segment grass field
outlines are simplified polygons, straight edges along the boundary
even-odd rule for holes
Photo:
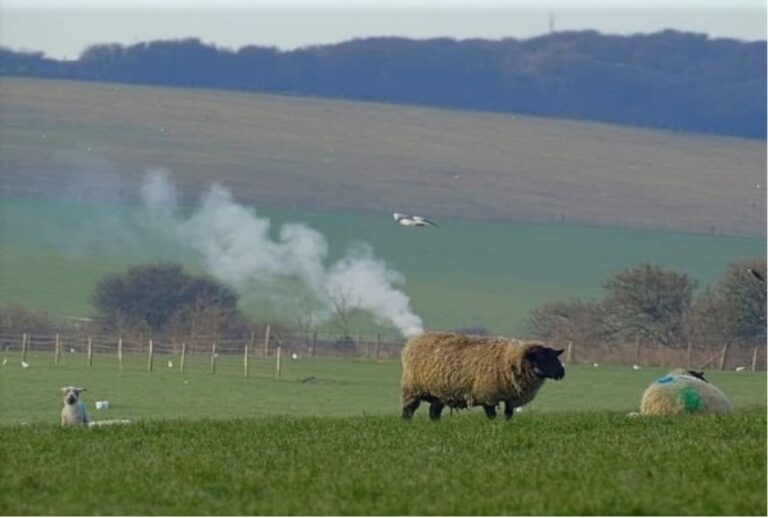
[[[328,237],[333,261],[354,241],[368,241],[385,262],[406,275],[405,291],[428,328],[485,327],[496,333],[521,334],[527,310],[549,300],[600,295],[601,282],[620,269],[647,261],[694,276],[702,285],[718,280],[729,260],[765,255],[765,148],[758,142],[657,133],[606,126],[414,108],[206,91],[4,79],[0,96],[0,300],[47,309],[56,316],[90,314],[89,294],[103,276],[149,260],[174,259],[199,272],[200,259],[184,248],[125,228],[134,211],[138,181],[148,167],[164,166],[175,173],[187,204],[214,179],[276,222],[303,221]],[[190,356],[183,374],[175,356],[158,355],[151,375],[143,357],[129,355],[121,372],[113,355],[97,354],[90,369],[82,353],[66,353],[55,368],[52,354],[32,351],[24,369],[18,351],[1,351],[0,376],[0,515],[766,515],[766,373],[708,372],[708,376],[735,404],[733,415],[674,418],[632,418],[645,387],[667,369],[571,365],[563,382],[547,382],[535,400],[511,421],[488,422],[480,410],[448,414],[439,424],[428,421],[422,408],[411,423],[399,419],[399,361],[286,358],[280,379],[274,377],[274,358],[252,358],[249,378],[244,378],[241,358],[222,354],[212,375],[208,356]],[[61,385],[82,385],[92,419],[130,418],[131,426],[65,430],[58,426]],[[393,223],[390,211],[422,212],[440,218],[440,230],[407,233]],[[260,322],[284,316],[257,294],[243,293],[243,308]],[[96,400],[109,400],[110,410],[95,411]],[[649,232],[608,226],[698,233]]]
[[[275,227],[285,222],[305,222],[325,235],[330,245],[330,261],[344,253],[350,244],[360,240],[370,243],[378,256],[407,277],[403,290],[411,299],[415,312],[423,318],[427,328],[448,329],[452,328],[485,327],[493,332],[523,335],[523,322],[531,308],[544,302],[572,297],[602,296],[601,284],[614,272],[647,261],[693,276],[702,286],[719,280],[730,260],[764,255],[765,241],[760,239],[652,232],[611,228],[441,220],[439,230],[411,232],[395,225],[391,218],[359,213],[265,209],[258,213],[271,219]],[[126,223],[137,214],[133,205],[82,203],[36,199],[6,199],[3,203],[4,216],[0,302],[14,302],[48,310],[55,316],[92,314],[89,297],[97,282],[107,273],[118,272],[136,264],[159,259],[180,260],[192,269],[201,270],[200,260],[191,250],[162,241],[159,237],[140,233]],[[258,292],[243,293],[243,309],[257,321],[274,320],[291,321],[295,314],[284,310]]]
[[[481,411],[447,414],[440,423],[430,423],[421,410],[410,424],[398,418],[398,363],[318,359],[287,362],[281,380],[271,377],[273,360],[254,361],[252,377],[243,379],[240,361],[223,357],[214,376],[203,358],[193,358],[185,375],[165,367],[161,358],[152,374],[145,373],[143,359],[132,358],[118,374],[113,358],[96,357],[93,369],[84,365],[84,357],[64,357],[62,367],[53,368],[50,356],[31,356],[29,369],[21,369],[15,356],[1,371],[0,456],[4,459],[0,510],[6,514],[317,515],[484,515],[637,515],[760,515],[766,512],[765,373],[711,373],[709,378],[730,396],[737,410],[727,417],[631,418],[624,414],[637,408],[643,388],[663,370],[569,366],[565,380],[547,383],[532,404],[510,421],[487,422]],[[108,398],[111,409],[91,416],[97,418],[132,417],[134,425],[87,430],[58,428],[58,386],[71,383],[87,386],[86,402]],[[312,374],[314,384],[297,381]]]
[[[250,362],[250,378],[244,378],[241,356],[221,355],[214,375],[210,373],[209,357],[205,355],[188,357],[185,373],[179,372],[179,356],[156,356],[152,374],[146,372],[146,357],[126,356],[124,371],[118,371],[115,355],[95,355],[93,368],[88,368],[84,354],[63,354],[60,367],[54,367],[52,354],[33,352],[28,358],[30,368],[20,368],[20,352],[12,351],[2,353],[9,363],[0,369],[0,387],[4,395],[0,403],[0,424],[41,423],[57,423],[60,400],[59,387],[73,384],[87,387],[86,399],[92,406],[95,400],[110,400],[110,409],[93,415],[98,418],[139,418],[144,419],[261,417],[279,415],[323,417],[338,417],[370,415],[398,415],[400,406],[399,382],[400,372],[399,361],[348,360],[317,358],[283,359],[281,379],[274,378],[275,358],[252,358]],[[647,368],[636,372],[627,366],[600,366],[570,365],[564,382],[548,382],[526,412],[606,411],[629,412],[638,408],[641,394],[649,383],[668,371],[660,368]],[[727,393],[736,407],[766,406],[766,372],[708,372],[708,378]],[[173,361],[174,368],[167,368],[168,359]],[[312,376],[311,382],[300,382]]]

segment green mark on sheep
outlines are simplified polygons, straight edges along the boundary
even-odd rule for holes
[[[680,395],[680,399],[686,411],[694,412],[700,409],[701,405],[701,398],[698,392],[695,388],[691,387],[684,387],[681,391]]]

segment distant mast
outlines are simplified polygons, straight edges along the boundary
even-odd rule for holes
[[[555,17],[554,15],[551,11],[549,14],[549,33],[552,34],[555,32]]]

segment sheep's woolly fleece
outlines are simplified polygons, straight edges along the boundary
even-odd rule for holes
[[[645,391],[642,397],[640,411],[641,415],[668,415],[718,413],[725,413],[730,411],[732,406],[725,394],[712,384],[688,373],[686,370],[678,369],[654,381]]]
[[[503,338],[479,337],[448,333],[425,333],[410,340],[402,352],[403,371],[402,380],[403,401],[429,394],[438,398],[451,408],[463,408],[480,405],[495,405],[501,401],[509,401],[515,406],[521,406],[531,401],[544,382],[542,378],[537,377],[525,356],[526,351],[542,344],[538,342],[525,342]]]

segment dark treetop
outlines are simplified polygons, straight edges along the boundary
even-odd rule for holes
[[[590,31],[557,33],[529,39],[478,40],[379,38],[358,39],[338,44],[281,51],[274,48],[247,46],[235,51],[204,44],[195,39],[141,43],[129,46],[109,44],[91,46],[75,61],[56,61],[41,54],[0,49],[0,75],[224,89],[424,105],[574,119],[763,139],[766,135],[766,41],[744,42],[670,30],[647,35],[613,36]]]

